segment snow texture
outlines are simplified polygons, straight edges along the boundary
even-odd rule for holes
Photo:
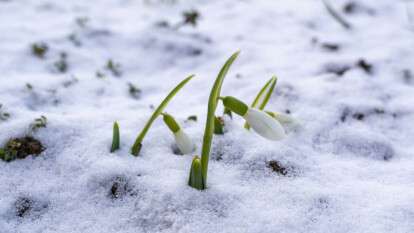
[[[9,113],[11,117],[0,121],[0,147],[11,138],[25,136],[32,121],[44,114],[48,120],[46,128],[39,128],[33,135],[47,148],[42,154],[7,163],[0,161],[0,233],[81,233],[193,232],[288,233],[317,232],[414,233],[414,53],[414,2],[394,0],[332,0],[330,5],[353,26],[348,31],[328,14],[320,0],[214,0],[210,1],[146,0],[53,1],[49,0],[0,0],[0,111]],[[288,112],[301,123],[301,128],[290,132],[283,141],[269,141],[243,128],[243,118],[225,118],[225,135],[214,137],[208,179],[208,190],[200,192],[187,185],[192,156],[174,154],[174,138],[161,119],[156,120],[144,141],[140,157],[132,157],[128,151],[155,107],[177,83],[192,73],[197,75],[173,100],[166,110],[175,117],[197,145],[196,155],[200,152],[210,88],[221,66],[230,55],[240,49],[241,55],[232,67],[223,85],[222,95],[231,95],[250,103],[265,82],[275,73],[279,78],[274,94],[266,108],[271,111]],[[201,15],[196,27],[188,25],[173,29],[182,19],[181,12],[196,9]],[[112,123],[119,120],[121,135],[121,149],[111,154]],[[32,53],[31,44],[42,42],[48,45],[46,53],[37,57]],[[197,115],[198,121],[185,121],[189,115]],[[109,58],[113,63],[106,67]]]

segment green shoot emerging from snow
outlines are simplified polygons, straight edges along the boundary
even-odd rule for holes
[[[196,155],[193,159],[191,166],[188,185],[196,189],[201,190],[205,189],[206,187],[202,174],[202,167],[200,158],[197,156]]]
[[[201,160],[196,156],[193,160],[190,171],[189,183],[188,184],[192,187],[201,190],[206,189],[207,185],[207,175],[209,158],[213,135],[214,133],[215,117],[215,113],[219,98],[223,81],[230,67],[240,52],[236,52],[229,58],[221,69],[212,88],[209,99],[207,117],[205,129],[201,154]]]
[[[113,125],[113,136],[111,148],[110,152],[112,153],[119,149],[120,147],[120,132],[118,122],[115,121]]]
[[[138,156],[141,148],[142,146],[142,142],[145,136],[152,124],[155,120],[163,111],[170,101],[184,86],[184,85],[194,77],[194,75],[191,75],[185,79],[176,86],[167,96],[156,109],[142,130],[137,137],[131,149],[131,154],[135,156]]]

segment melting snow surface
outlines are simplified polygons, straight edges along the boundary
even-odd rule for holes
[[[71,233],[204,232],[289,233],[316,232],[414,233],[414,32],[410,17],[414,21],[414,2],[390,0],[331,1],[331,5],[352,25],[352,30],[346,30],[328,14],[320,0],[268,0],[156,1],[108,0],[92,1],[0,0],[0,111],[10,113],[10,118],[0,121],[0,147],[10,138],[24,136],[30,123],[42,114],[48,118],[47,127],[38,129],[34,135],[47,148],[41,155],[7,163],[0,161],[0,233]],[[243,121],[240,117],[226,118],[226,134],[214,137],[209,169],[208,190],[201,192],[187,186],[192,155],[176,155],[173,151],[174,138],[160,118],[156,121],[146,137],[139,157],[130,156],[129,149],[137,134],[152,113],[151,106],[156,106],[179,81],[193,73],[197,76],[176,96],[166,110],[177,118],[186,132],[194,139],[200,152],[209,92],[220,67],[233,52],[240,49],[241,53],[224,82],[222,94],[235,96],[250,103],[264,83],[275,73],[279,78],[274,94],[266,108],[273,111],[288,112],[302,123],[302,127],[289,133],[285,141],[268,141],[243,128]],[[186,26],[175,29],[159,26],[162,21],[174,26],[181,22],[181,12],[197,9],[201,17],[196,27]],[[119,121],[121,132],[121,150],[109,154],[112,134],[112,122]],[[43,58],[33,56],[30,44],[44,42],[49,47]],[[104,66],[110,58],[116,67],[111,71]],[[198,122],[185,121],[189,115],[197,115]],[[142,92],[129,92],[131,83]],[[280,165],[284,170],[278,174],[272,169]]]

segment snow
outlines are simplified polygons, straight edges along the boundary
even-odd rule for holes
[[[0,146],[12,137],[25,136],[31,122],[42,115],[47,117],[49,123],[34,134],[47,148],[41,155],[7,163],[0,161],[0,233],[53,232],[111,233],[162,232],[230,232],[269,233],[324,232],[405,233],[414,232],[414,130],[411,126],[414,119],[413,77],[414,71],[414,36],[407,9],[414,9],[414,1],[359,0],[360,10],[346,15],[341,9],[349,0],[329,1],[353,26],[352,30],[345,30],[328,14],[319,0],[268,1],[264,0],[162,1],[102,0],[98,1],[2,0],[0,4],[0,103],[4,105],[0,110],[10,112],[10,119],[0,122]],[[288,110],[303,126],[298,130],[289,132],[286,139],[277,142],[269,141],[244,129],[242,117],[226,118],[226,134],[214,137],[208,177],[208,189],[201,192],[187,186],[188,177],[192,156],[173,154],[174,137],[161,120],[157,120],[145,138],[140,156],[135,158],[128,153],[138,133],[152,113],[151,105],[156,106],[177,83],[192,73],[197,76],[182,89],[166,110],[178,120],[197,145],[197,154],[200,153],[209,91],[222,64],[234,52],[240,49],[241,53],[224,82],[222,95],[231,95],[250,103],[264,83],[275,73],[279,82],[266,109],[283,112]],[[185,26],[177,30],[155,26],[161,19],[173,24],[180,22],[182,11],[196,9],[202,15],[197,27]],[[119,120],[121,135],[121,149],[113,154],[109,153],[112,134],[112,123]],[[50,47],[43,60],[32,55],[30,44],[43,41]],[[61,74],[53,65],[64,50],[67,54],[68,72]],[[116,77],[104,68],[108,58],[121,65],[122,76]],[[286,176],[272,171],[266,164],[273,159],[286,168]],[[132,98],[128,92],[128,83],[132,83],[142,91],[140,99]],[[31,202],[31,209],[21,218],[15,208],[26,201]],[[326,72],[326,66],[349,67],[342,76]],[[373,65],[370,73],[355,65],[360,58]],[[339,44],[339,51],[330,51],[322,47],[323,43]],[[73,33],[82,42],[78,47],[67,38]],[[79,26],[74,19],[87,17],[86,26]],[[197,115],[198,122],[184,121],[189,115]],[[119,186],[115,197],[110,193],[114,182]],[[95,77],[98,70],[106,75],[102,79]]]

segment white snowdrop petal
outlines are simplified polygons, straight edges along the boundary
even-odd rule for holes
[[[176,143],[181,153],[185,154],[189,154],[193,152],[195,147],[190,137],[181,129],[174,134],[174,135]]]
[[[280,140],[284,138],[285,136],[285,132],[281,124],[276,120],[264,112],[256,109],[250,108],[244,117],[254,131],[260,135],[270,140]]]

